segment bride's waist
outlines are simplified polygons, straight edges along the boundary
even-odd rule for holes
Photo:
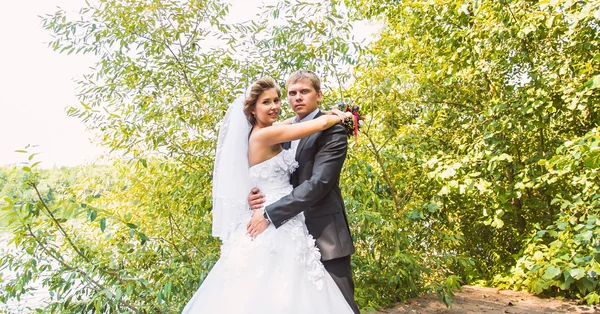
[[[256,186],[262,194],[273,194],[290,193],[293,189],[292,185],[286,182],[287,183],[263,185],[257,184]]]
[[[275,202],[284,196],[285,196],[291,193],[293,189],[293,188],[289,183],[284,186],[275,187],[271,187],[273,186],[267,187],[259,188],[260,193],[261,193],[265,195],[265,206]]]

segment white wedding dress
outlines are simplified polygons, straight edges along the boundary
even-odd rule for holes
[[[245,222],[239,225],[221,248],[221,256],[198,290],[181,313],[206,314],[320,314],[352,314],[353,312],[345,300],[341,292],[320,261],[320,254],[313,238],[308,232],[301,212],[276,230],[272,224],[261,234],[254,239],[247,235]],[[293,191],[289,181],[290,176],[298,166],[293,154],[290,150],[284,150],[276,156],[249,168],[251,183],[267,196],[265,206],[274,202]],[[252,211],[248,210],[246,222],[250,219]]]

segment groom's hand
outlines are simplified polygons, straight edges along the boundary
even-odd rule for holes
[[[254,238],[266,230],[270,222],[264,218],[264,209],[261,208],[254,211],[250,220],[247,225],[247,232],[250,236]]]
[[[263,208],[263,203],[265,202],[264,198],[264,194],[260,194],[258,189],[257,188],[253,188],[250,193],[248,197],[248,203],[250,207],[252,210],[256,210],[262,208]]]

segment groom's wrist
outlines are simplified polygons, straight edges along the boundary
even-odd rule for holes
[[[271,222],[271,220],[266,210],[267,209],[263,209],[263,215],[264,219],[268,221],[269,222]]]

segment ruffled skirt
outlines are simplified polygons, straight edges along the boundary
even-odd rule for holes
[[[226,314],[308,314],[338,314],[353,313],[339,289],[320,261],[320,254],[313,238],[308,232],[304,221],[304,217],[301,213],[277,229],[270,225],[267,230],[254,239],[246,234],[245,224],[240,225],[221,249],[221,257],[184,309],[182,313],[205,314],[219,313]]]

